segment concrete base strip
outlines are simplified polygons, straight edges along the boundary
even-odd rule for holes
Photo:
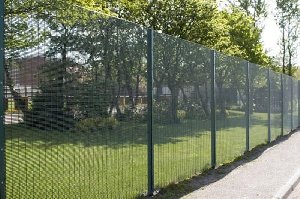
[[[288,182],[288,183],[283,186],[276,195],[271,198],[273,199],[286,199],[295,188],[298,184],[300,181],[300,168],[295,174]]]

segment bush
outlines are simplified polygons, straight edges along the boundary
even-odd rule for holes
[[[153,105],[153,118],[156,123],[161,123],[165,124],[166,123],[170,123],[171,121],[171,114],[169,110],[169,106],[170,106],[168,101],[166,100],[161,100],[158,102],[154,102]]]
[[[124,112],[117,118],[121,121],[130,121],[139,122],[143,122],[147,121],[147,106],[139,105],[137,105],[135,109],[132,109],[129,107],[128,106],[124,108]]]
[[[105,118],[95,117],[97,118],[87,118],[77,122],[72,130],[73,132],[86,133],[91,133],[104,131],[111,130],[115,129],[119,124],[117,120],[114,118],[113,117]]]
[[[181,103],[180,106],[182,109],[186,111],[186,118],[189,119],[193,120],[195,119],[200,120],[207,119],[207,116],[204,111],[201,105],[200,105],[196,103],[189,102],[187,103]]]
[[[33,97],[32,102],[28,111],[24,112],[24,123],[29,126],[30,126],[44,130],[67,130],[71,128],[74,124],[74,119],[72,114],[64,105],[64,97],[62,93],[63,92],[59,92],[53,88],[46,89],[45,87],[41,87],[43,92],[38,93]]]
[[[199,120],[203,120],[207,119],[207,117],[204,111],[202,110],[204,109],[197,109],[199,110],[195,109],[197,110],[191,110],[187,112],[187,118],[190,119],[194,120],[195,119]]]
[[[179,120],[183,120],[186,119],[187,114],[185,110],[177,110],[177,116]]]
[[[156,123],[168,124],[174,122],[174,118],[172,118],[172,114],[170,108],[170,104],[171,102],[166,99],[163,99],[158,102],[154,102],[153,105],[153,118]],[[178,122],[187,118],[187,111],[182,109],[178,109],[180,110],[177,110],[177,116]]]
[[[221,111],[217,111],[216,114],[217,119],[222,119],[226,118],[230,116],[230,112],[227,110],[225,110],[225,113],[221,113]]]

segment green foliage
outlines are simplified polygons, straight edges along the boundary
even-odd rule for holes
[[[63,63],[81,61],[77,66],[62,66],[63,77],[52,81],[73,82],[67,85],[62,82],[54,95],[59,95],[59,110],[66,112],[75,120],[79,120],[83,118],[106,117],[113,114],[113,109],[117,112],[116,117],[121,120],[137,119],[143,121],[145,117],[145,111],[139,111],[135,99],[139,92],[139,88],[145,87],[146,78],[146,65],[145,61],[146,49],[145,30],[136,25],[107,17],[101,14],[85,10],[84,8],[95,10],[109,10],[121,17],[161,31],[176,37],[171,37],[164,35],[155,35],[155,57],[156,67],[154,78],[156,83],[168,86],[171,92],[171,99],[169,104],[161,109],[163,120],[177,122],[178,118],[177,110],[181,109],[178,105],[180,89],[185,85],[199,89],[209,85],[209,50],[198,45],[177,39],[181,38],[216,49],[227,54],[240,57],[261,65],[268,65],[271,59],[266,55],[260,42],[261,30],[255,26],[255,19],[234,7],[220,11],[215,1],[193,0],[155,1],[150,3],[146,0],[101,1],[85,0],[86,1],[69,0],[65,1],[57,0],[50,2],[44,0],[34,3],[29,1],[23,5],[13,2],[17,9],[31,11],[23,14],[26,19],[43,22],[45,25],[42,29],[36,44],[20,45],[20,50],[40,45],[45,37],[48,41],[46,56],[51,59],[58,59]],[[243,75],[243,68],[239,67],[242,63],[239,59],[222,57],[218,55],[217,86],[220,92],[224,92],[224,88],[233,87],[237,89],[245,85],[245,79]],[[191,114],[187,110],[186,117],[193,115],[198,118],[203,118],[203,110],[206,117],[209,115],[209,111],[203,108],[208,105],[208,95],[201,96],[201,91],[198,95],[203,99],[201,103],[202,108]],[[122,113],[119,103],[120,95],[124,89],[129,97],[129,107]],[[54,92],[45,90],[41,84],[41,95]],[[78,77],[73,77],[67,71],[75,68],[72,73],[78,73]],[[220,104],[221,109],[226,109],[225,104]],[[14,39],[7,39],[14,44]],[[38,103],[33,104],[33,110]],[[76,82],[79,76],[80,82]],[[66,92],[65,95],[58,92]],[[13,36],[16,32],[11,31]]]
[[[237,1],[233,1],[232,4],[233,6],[237,6],[243,10],[247,15],[253,17],[254,21],[257,22],[258,22],[264,18],[267,17],[267,9],[266,0],[235,0]]]
[[[203,109],[199,104],[193,103],[187,103],[186,105],[185,103],[184,110],[185,110],[187,119],[190,119],[195,120],[193,119],[199,120],[203,120],[207,119],[208,116],[206,114]],[[180,107],[182,107],[181,105]]]
[[[172,113],[172,111],[175,111],[176,113],[176,117],[178,121],[175,122],[178,123],[183,120],[187,118],[188,114],[187,111],[182,109],[176,110],[171,110],[172,107],[171,106],[170,99],[162,99],[153,103],[153,116],[154,120],[156,123],[165,124],[169,124],[174,123],[174,119]]]
[[[127,106],[124,108],[124,112],[118,116],[118,120],[123,121],[127,121],[142,122],[146,122],[147,120],[147,106],[141,105],[137,105],[133,110],[132,107]]]
[[[177,110],[177,117],[179,120],[183,120],[186,119],[187,115],[186,111],[184,110]]]
[[[219,12],[217,5],[214,1],[191,0],[159,1],[155,1],[149,3],[145,0],[143,1],[123,1],[121,15],[122,17],[141,24],[152,27],[156,30],[160,30],[165,33],[207,46],[228,54],[240,57],[261,65],[267,65],[269,60],[263,49],[262,43],[260,42],[261,30],[255,26],[255,21],[254,17],[245,13],[238,8],[234,7]],[[259,4],[256,4],[256,11],[263,15],[263,8],[264,2],[260,2]]]
[[[73,98],[72,103],[74,110],[75,114],[75,118],[76,120],[84,118],[101,117],[108,117],[108,112],[107,110],[109,106],[109,102],[110,96],[107,94],[105,94],[104,85],[104,83],[100,81],[89,81],[82,83],[77,84],[79,85],[74,85],[74,90],[78,92],[73,92]]]
[[[276,0],[277,22],[280,28],[281,32],[281,43],[280,41],[281,48],[282,60],[281,64],[282,68],[282,72],[291,76],[294,74],[293,68],[294,68],[295,61],[294,61],[297,57],[297,52],[299,37],[299,18],[300,8],[298,0]]]
[[[77,122],[72,130],[73,132],[82,133],[100,133],[104,131],[111,130],[115,129],[119,124],[119,123],[116,119],[112,117],[104,118],[98,117],[94,117],[96,118],[87,118]]]
[[[68,77],[67,68],[71,67],[71,63],[67,62],[65,63],[58,61],[56,62],[51,62],[47,63],[40,69],[39,74],[39,92],[33,97],[31,107],[29,110],[24,113],[24,122],[28,125],[36,127],[41,129],[54,130],[68,129],[73,126],[74,120],[73,114],[70,103],[68,103],[71,96],[70,90],[68,86],[65,82]]]
[[[264,51],[262,43],[260,41],[261,33],[262,31],[258,28],[255,25],[252,17],[250,17],[245,14],[238,9],[233,8],[231,13],[226,12],[222,11],[222,16],[226,19],[230,37],[230,42],[229,46],[230,46],[228,53],[235,56],[242,58],[254,63],[265,66],[269,64],[269,58]]]

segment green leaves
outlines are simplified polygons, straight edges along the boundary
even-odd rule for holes
[[[276,0],[277,8],[277,22],[280,27],[282,35],[281,36],[282,63],[282,67],[283,73],[286,73],[286,66],[288,67],[288,71],[289,75],[293,75],[293,71],[292,68],[294,64],[294,60],[296,57],[296,51],[299,38],[299,20],[300,14],[299,1],[297,0]]]
[[[127,1],[123,0],[121,8],[121,17],[134,21],[143,25],[152,27],[165,33],[207,46],[230,55],[238,56],[253,62],[264,65],[269,64],[269,59],[265,53],[261,41],[260,43],[261,31],[255,24],[255,17],[248,15],[239,8],[235,7],[221,11],[219,11],[215,1],[192,0],[154,1],[149,4],[147,0],[140,1]],[[255,13],[260,13],[260,17],[264,11],[264,1],[259,0],[255,5],[257,9]],[[243,7],[251,9],[254,5],[245,5],[250,2],[245,0],[240,2]]]

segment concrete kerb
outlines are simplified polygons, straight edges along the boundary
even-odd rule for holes
[[[271,198],[274,199],[287,199],[287,198],[299,183],[300,181],[300,168],[289,181]]]

